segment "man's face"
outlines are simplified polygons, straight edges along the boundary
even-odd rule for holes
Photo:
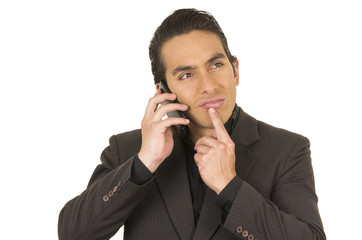
[[[220,40],[216,34],[205,31],[194,30],[187,34],[177,36],[166,42],[161,49],[161,56],[166,69],[165,74],[170,90],[177,95],[179,102],[189,106],[186,116],[191,120],[191,124],[205,128],[213,128],[212,124],[207,111],[208,108],[212,107],[216,109],[223,123],[227,121],[231,115],[236,101],[236,87],[239,83],[238,64],[237,60],[234,64],[235,74],[230,62],[227,57]]]

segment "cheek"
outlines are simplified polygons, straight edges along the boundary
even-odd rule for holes
[[[197,102],[195,95],[190,92],[190,90],[183,90],[185,91],[181,94],[178,94],[176,93],[178,97],[178,101],[181,103],[185,104],[188,106],[188,110],[186,112],[187,117],[193,119],[194,119],[195,116],[199,116],[200,114],[201,113],[196,111],[198,111],[197,106],[198,103]]]
[[[177,101],[181,103],[189,105],[188,104],[187,98],[188,100],[187,94],[182,90],[178,90],[180,91],[171,91],[177,95]]]
[[[192,103],[195,102],[195,95],[192,91],[193,87],[186,84],[181,84],[177,86],[172,86],[173,88],[170,87],[171,91],[177,95],[177,101],[179,101],[179,102],[187,105],[190,107],[192,107]]]

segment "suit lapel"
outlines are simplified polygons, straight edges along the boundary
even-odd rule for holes
[[[237,175],[242,179],[246,179],[249,172],[250,171],[255,159],[254,155],[247,147],[253,143],[259,140],[259,136],[257,126],[257,121],[253,118],[247,114],[240,108],[240,114],[234,130],[232,132],[230,137],[231,137],[235,145],[235,149],[236,161],[235,166]]]
[[[157,171],[156,182],[170,217],[181,239],[191,239],[195,229],[194,222],[194,216],[187,171],[184,150],[181,140],[176,135],[174,138],[174,149],[170,156],[164,161]]]
[[[255,155],[251,152],[245,147],[239,146],[238,148],[237,146],[235,151],[236,157],[236,161],[235,166],[236,172],[239,177],[244,180],[246,179],[252,167],[255,162]]]
[[[200,216],[197,225],[194,236],[193,237],[194,240],[203,240],[210,239],[212,236],[216,231],[220,225],[221,221],[221,210],[216,207],[215,202],[217,195],[214,191],[208,188],[207,189]]]

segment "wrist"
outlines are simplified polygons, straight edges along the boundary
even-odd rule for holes
[[[217,186],[216,185],[214,190],[217,194],[218,196],[222,190],[224,190],[227,185],[233,180],[236,175],[236,174],[234,175],[230,175],[229,177],[223,178],[223,179]]]
[[[138,155],[138,156],[140,160],[151,173],[154,173],[156,171],[160,164],[160,162],[149,156],[150,155],[144,154],[141,150]]]

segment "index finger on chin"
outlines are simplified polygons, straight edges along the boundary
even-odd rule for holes
[[[214,108],[209,108],[208,110],[210,118],[214,127],[216,134],[217,139],[224,142],[229,138],[229,136],[225,128],[223,123],[220,118],[217,112]]]

